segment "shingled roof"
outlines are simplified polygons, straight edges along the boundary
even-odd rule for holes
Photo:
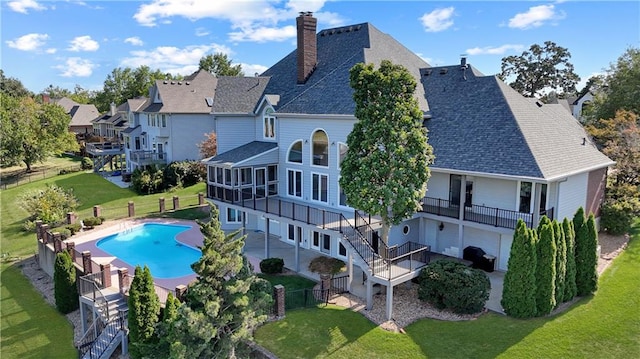
[[[200,70],[181,81],[171,80],[156,80],[155,88],[159,95],[161,103],[153,103],[153,100],[148,101],[147,106],[143,107],[142,112],[175,113],[211,113],[211,105],[207,102],[207,98],[213,99],[218,79],[206,71]]]
[[[92,121],[99,113],[95,105],[91,104],[79,104],[73,106],[69,112],[71,119],[70,126],[92,126]]]
[[[354,115],[355,105],[352,96],[353,91],[349,83],[349,70],[357,63],[373,63],[377,65],[384,59],[403,65],[413,74],[418,82],[420,78],[419,69],[430,65],[388,35],[381,32],[369,23],[364,23],[319,31],[317,35],[317,66],[303,85],[297,83],[296,61],[297,55],[296,49],[261,75],[272,77],[265,90],[266,95],[274,94],[281,96],[275,111],[282,113],[331,114]],[[424,91],[419,85],[415,93],[421,109],[427,110],[428,106],[424,96]]]
[[[560,105],[546,105],[524,97],[494,76],[484,76],[470,65],[464,69],[459,65],[422,69],[422,82],[430,108],[431,119],[425,121],[429,132],[429,142],[433,146],[435,157],[434,168],[544,179],[553,179],[590,169],[608,166],[613,162],[597,150],[580,124]]]
[[[253,113],[254,109],[259,101],[270,79],[267,77],[257,77],[219,76],[213,102],[213,112],[217,114],[227,113],[246,114]]]

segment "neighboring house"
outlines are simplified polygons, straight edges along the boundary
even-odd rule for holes
[[[105,141],[112,142],[122,142],[122,137],[120,133],[123,129],[128,128],[128,102],[134,100],[130,100],[117,107],[114,103],[111,103],[109,111],[103,115],[97,117],[92,120],[93,134],[101,138]]]
[[[572,105],[573,116],[582,123],[584,123],[583,113],[591,104],[594,98],[592,91],[587,91],[573,102]]]
[[[494,76],[485,76],[462,60],[460,65],[432,67],[391,37],[367,23],[324,30],[316,34],[316,19],[306,12],[297,18],[299,47],[265,72],[259,82],[268,82],[260,99],[252,111],[231,115],[214,109],[219,154],[208,161],[207,195],[220,209],[223,228],[265,231],[265,256],[269,257],[269,235],[276,235],[297,253],[299,248],[309,249],[347,261],[350,274],[357,265],[367,274],[367,305],[372,306],[372,286],[379,283],[387,288],[387,318],[392,316],[393,287],[417,276],[426,259],[423,252],[426,245],[433,252],[460,257],[467,246],[479,247],[495,258],[496,270],[506,270],[516,220],[523,218],[529,227],[536,226],[541,214],[560,219],[572,216],[579,206],[597,215],[603,196],[607,168],[613,162],[596,149],[581,126],[562,105],[547,105],[525,98]],[[340,163],[347,150],[346,139],[356,121],[349,77],[350,68],[360,62],[379,64],[383,58],[402,65],[412,73],[418,83],[416,94],[436,157],[422,211],[391,229],[388,246],[378,242],[376,232],[380,227],[375,219],[366,219],[347,205],[345,196],[339,187]],[[251,99],[243,98],[248,109]]]
[[[92,132],[92,122],[90,122],[100,114],[94,104],[79,104],[69,98],[65,97],[58,99],[51,99],[45,95],[43,97],[43,101],[57,104],[64,108],[65,112],[71,117],[71,121],[69,125],[69,131],[74,133],[78,136],[83,137]]]

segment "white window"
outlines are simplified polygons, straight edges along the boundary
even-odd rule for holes
[[[319,166],[328,166],[329,150],[328,136],[324,130],[318,130],[313,133],[312,140],[312,164]]]
[[[243,212],[232,208],[227,208],[227,223],[241,223],[242,221],[242,216]]]
[[[164,128],[168,126],[167,125],[166,114],[162,114],[160,115],[161,117],[161,121],[160,126]]]
[[[328,202],[328,176],[323,174],[312,173],[312,199],[316,201]]]
[[[275,138],[276,132],[276,120],[275,116],[272,115],[273,111],[274,110],[268,109],[265,113],[265,115],[263,121],[263,134],[264,138],[272,139]]]
[[[298,197],[302,197],[302,172],[297,170],[293,170],[289,169],[287,178],[288,184],[288,195]]]
[[[294,142],[289,151],[287,158],[288,162],[295,163],[302,163],[302,140],[297,140],[299,141]]]

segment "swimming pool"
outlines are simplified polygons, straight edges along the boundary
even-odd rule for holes
[[[138,265],[142,266],[147,265],[153,277],[165,279],[181,277],[194,274],[191,268],[191,264],[199,260],[201,256],[201,251],[180,243],[176,240],[176,236],[180,233],[190,229],[190,226],[153,223],[146,223],[141,225],[113,235],[102,238],[95,244],[98,248],[116,257],[125,262],[133,268]]]

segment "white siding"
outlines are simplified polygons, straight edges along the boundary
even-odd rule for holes
[[[254,130],[254,122],[256,122],[256,118],[252,117],[230,117],[216,116],[216,129],[218,149],[218,154],[224,153],[235,148],[256,140],[256,134]]]
[[[450,174],[446,173],[432,171],[431,176],[427,184],[427,191],[426,196],[428,197],[449,200],[449,180]]]
[[[390,229],[389,242],[390,245],[400,245],[410,241],[416,243],[420,241],[420,218],[410,219],[412,220],[403,221],[400,225],[394,226]],[[405,226],[409,227],[408,228],[408,233],[405,235],[403,231]]]
[[[578,208],[585,206],[586,202],[588,179],[588,173],[584,173],[568,177],[566,181],[559,183],[558,196],[558,209],[556,218],[560,220],[564,219],[565,217],[572,218]]]
[[[516,199],[517,181],[504,180],[503,179],[476,177],[473,178],[474,185],[473,190],[473,204],[490,207],[515,210],[516,208]]]
[[[500,234],[496,233],[469,227],[464,227],[463,244],[463,248],[461,248],[461,252],[465,248],[469,246],[473,246],[478,247],[484,250],[488,255],[497,256],[499,255],[499,244]]]
[[[499,270],[506,271],[508,266],[508,260],[510,256],[510,250],[512,245],[513,239],[513,235],[502,234],[500,237],[500,246],[498,258],[496,260],[496,268]]]
[[[214,123],[213,116],[206,114],[173,114],[168,122],[171,136],[165,149],[168,157],[168,162],[186,160],[197,160],[201,158],[198,146],[205,138],[205,134],[214,131]],[[152,144],[154,138],[150,138]]]

